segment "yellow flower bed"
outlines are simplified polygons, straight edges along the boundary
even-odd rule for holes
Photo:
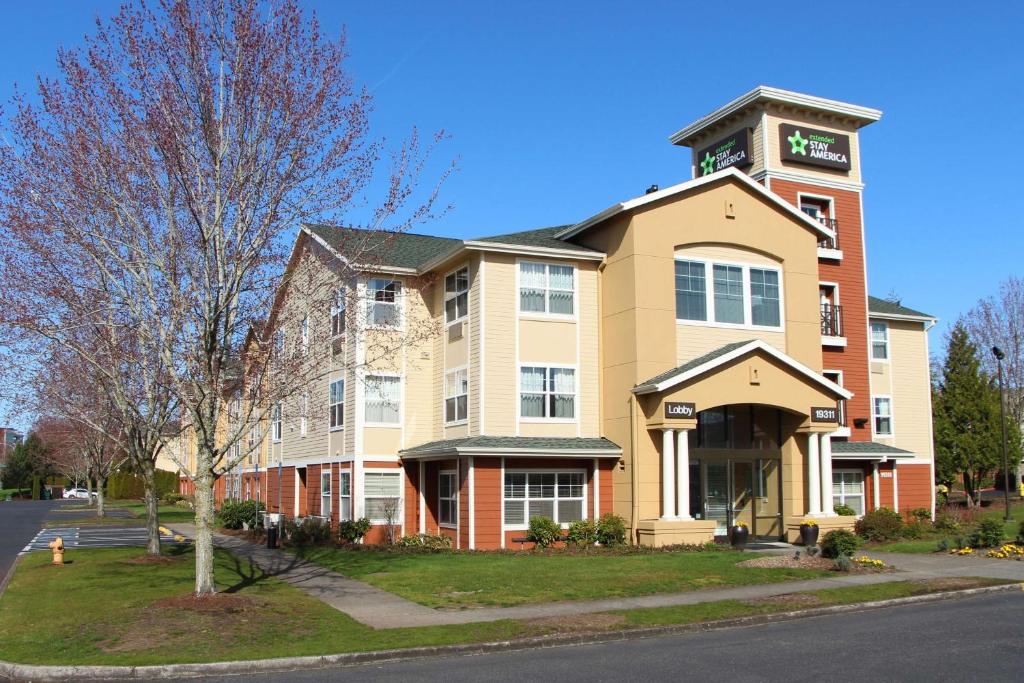
[[[886,566],[884,562],[880,560],[873,559],[866,556],[862,556],[855,559],[854,561],[859,564],[863,566],[870,567],[883,568]]]
[[[1024,545],[1010,543],[995,549],[990,550],[986,553],[986,557],[1002,559],[1007,559],[1024,556]]]
[[[952,550],[949,553],[961,556],[971,555],[974,553],[974,549],[970,547],[966,547],[958,549]]]

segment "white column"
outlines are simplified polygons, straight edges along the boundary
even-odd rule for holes
[[[899,513],[898,482],[897,461],[894,460],[892,464],[893,486],[893,510]]]
[[[872,478],[873,500],[873,509],[877,509],[881,507],[880,498],[880,488],[879,465],[878,461],[872,462]]]
[[[599,459],[594,457],[593,462],[593,516],[595,520],[600,518],[600,480]]]
[[[418,488],[419,490],[418,502],[419,514],[418,533],[422,535],[426,533],[426,502],[425,498],[426,484],[426,462],[420,459],[419,466]]]
[[[822,515],[826,516],[834,516],[833,496],[831,438],[831,433],[821,434],[821,462]]]
[[[674,429],[663,429],[662,462],[662,494],[663,510],[662,519],[671,520],[676,519],[676,506],[675,493],[676,481],[674,469],[675,462],[674,449]]]
[[[689,512],[690,508],[690,490],[688,444],[688,429],[677,429],[676,434],[677,439],[676,450],[676,473],[678,485],[678,498],[677,515],[680,520],[692,520]]]
[[[475,464],[474,457],[470,456],[468,460],[468,518],[469,528],[468,532],[469,548],[471,550],[475,549],[475,528],[476,524],[475,515]]]
[[[819,436],[816,432],[807,433],[808,441],[807,468],[808,490],[808,508],[807,515],[816,516],[821,514],[821,481],[819,473],[820,458],[819,453]]]

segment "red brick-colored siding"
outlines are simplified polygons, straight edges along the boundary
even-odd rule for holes
[[[925,508],[931,510],[933,486],[929,464],[899,464],[897,467],[899,512],[906,512],[918,508]]]
[[[846,348],[823,347],[823,369],[843,371],[843,386],[855,394],[847,403],[848,424],[851,430],[850,441],[871,441],[871,417],[868,342],[868,322],[866,305],[865,259],[863,248],[860,197],[858,192],[822,187],[809,183],[799,183],[772,178],[770,185],[772,191],[796,206],[799,192],[832,197],[834,216],[838,221],[838,243],[844,257],[840,261],[819,260],[819,281],[837,283],[839,287],[839,304],[842,308],[844,331],[847,342]],[[854,426],[853,418],[868,418],[867,424],[860,428]]]
[[[321,465],[309,465],[306,469],[306,508],[309,515],[321,515],[320,478]]]
[[[500,547],[501,539],[501,511],[502,499],[501,462],[500,458],[486,458],[478,457],[474,459],[475,509],[475,541],[477,549],[496,549]]]

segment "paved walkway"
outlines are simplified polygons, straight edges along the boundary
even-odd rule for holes
[[[380,629],[404,627],[475,623],[508,619],[534,619],[630,609],[687,605],[731,599],[744,600],[829,588],[957,576],[969,576],[1024,580],[1024,562],[927,555],[909,555],[890,553],[865,553],[899,568],[897,573],[841,575],[827,578],[634,597],[540,604],[502,608],[457,609],[432,609],[303,560],[289,553],[253,544],[241,538],[214,533],[215,544],[241,558],[247,559],[267,573],[291,584],[369,626]],[[170,529],[189,537],[194,537],[193,525],[177,524]]]

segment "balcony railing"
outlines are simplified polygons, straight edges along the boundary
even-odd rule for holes
[[[844,330],[843,319],[841,306],[826,303],[821,305],[821,332],[822,336],[835,337],[844,337]]]
[[[820,223],[834,232],[834,238],[822,237],[818,242],[819,248],[837,250],[839,249],[838,235],[839,229],[838,227],[839,223],[837,219],[833,218],[827,218],[819,215],[814,218]]]

